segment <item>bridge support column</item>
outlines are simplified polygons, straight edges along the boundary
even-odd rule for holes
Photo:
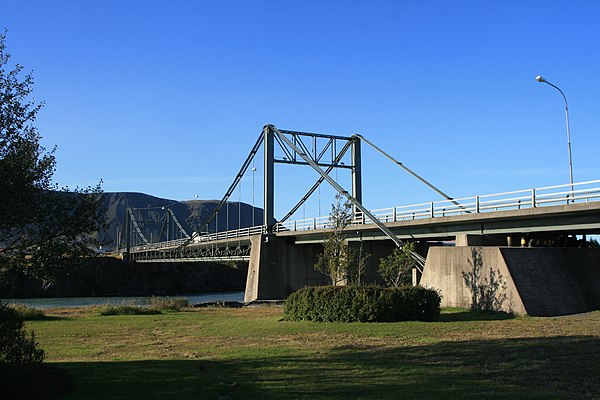
[[[361,142],[359,137],[355,136],[353,138],[351,150],[352,174],[352,195],[356,200],[358,202],[362,204],[362,180],[361,157]],[[358,211],[354,205],[354,214]]]
[[[263,128],[264,142],[264,208],[263,212],[264,218],[264,226],[266,226],[269,233],[271,233],[276,222],[274,216],[274,132],[268,125]]]
[[[326,277],[318,272],[313,267],[322,248],[319,244],[296,245],[283,238],[266,235],[256,235],[251,238],[251,252],[244,301],[249,302],[257,300],[283,300],[292,292],[306,286],[327,284]]]

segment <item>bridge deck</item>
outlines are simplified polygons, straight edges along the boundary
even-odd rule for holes
[[[479,234],[484,235],[547,232],[589,234],[600,234],[600,181],[591,181],[569,185],[563,185],[427,203],[376,210],[371,213],[401,239],[442,240],[453,240],[458,234]],[[264,226],[194,236],[192,239],[183,239],[132,247],[129,253],[144,255],[135,259],[161,259],[198,261],[208,259],[234,259],[247,260],[249,256],[250,236],[267,233]],[[328,216],[309,219],[285,222],[274,227],[274,232],[277,236],[294,237],[296,244],[322,242],[329,227]],[[348,240],[383,240],[388,239],[372,221],[358,213],[353,216],[352,224],[347,228]]]

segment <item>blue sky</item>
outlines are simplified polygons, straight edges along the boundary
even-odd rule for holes
[[[565,91],[569,104],[575,182],[600,179],[597,158],[600,141],[600,1],[368,1],[43,1],[3,0],[0,27],[8,28],[7,45],[14,60],[34,72],[36,99],[47,103],[36,122],[47,148],[58,146],[56,182],[71,187],[93,185],[102,179],[104,191],[135,191],[178,200],[221,198],[266,122],[283,129],[340,134],[360,133],[454,197],[468,196],[568,183],[568,163],[563,99],[555,89],[534,80],[539,73]],[[384,159],[365,148],[363,162],[364,204],[372,209],[441,199],[438,195]],[[281,217],[317,178],[310,169],[277,168],[276,213]],[[324,188],[320,197],[307,204],[306,216],[329,211],[332,193]],[[251,203],[251,176],[243,181],[242,200]],[[260,205],[261,171],[256,171],[254,203]]]

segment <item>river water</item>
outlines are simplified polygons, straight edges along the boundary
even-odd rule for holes
[[[152,296],[140,296],[138,297],[79,297],[57,298],[37,298],[15,299],[2,299],[2,301],[11,304],[22,304],[39,309],[84,307],[98,305],[118,305],[122,304],[147,305],[151,301]],[[244,292],[212,292],[214,293],[186,294],[170,296],[160,296],[163,297],[178,297],[187,298],[190,304],[195,304],[219,301],[236,301],[243,302],[244,298]]]

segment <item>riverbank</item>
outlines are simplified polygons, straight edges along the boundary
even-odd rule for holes
[[[21,298],[1,299],[8,304],[21,304],[30,307],[45,310],[49,309],[72,308],[79,308],[104,305],[120,305],[124,304],[142,306],[146,306],[152,302],[153,296],[127,296],[111,297],[104,296],[100,297],[77,297],[37,298]],[[238,292],[214,292],[194,294],[174,294],[167,297],[176,297],[186,299],[191,306],[199,306],[221,302],[231,302],[242,303],[244,299],[244,292],[240,291]]]
[[[439,322],[361,323],[315,323],[282,321],[283,309],[279,305],[252,308],[204,308],[154,315],[118,316],[101,317],[88,314],[56,314],[56,318],[26,323],[46,351],[48,363],[71,376],[73,389],[64,399],[185,399],[293,399],[310,398],[347,399],[351,398],[378,399],[442,399],[451,398],[474,399],[593,399],[600,391],[600,312],[557,318],[518,317],[510,319],[496,319],[458,310],[444,310]]]
[[[228,292],[245,290],[247,270],[247,262],[229,265],[212,263],[127,263],[113,257],[99,257],[77,266],[60,268],[60,274],[55,281],[48,283],[19,274],[7,277],[0,287],[0,298],[82,297],[97,296],[134,296],[171,295],[180,293]]]

